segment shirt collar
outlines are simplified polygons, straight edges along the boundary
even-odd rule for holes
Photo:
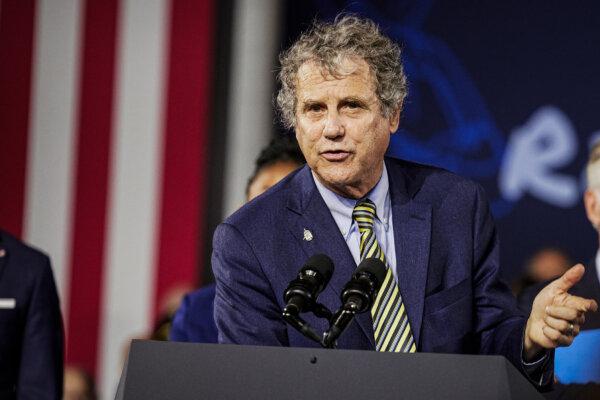
[[[357,200],[344,197],[337,194],[326,187],[319,181],[314,172],[311,171],[316,186],[332,215],[338,227],[346,239],[347,239],[351,231],[354,221],[352,217],[353,210]],[[389,181],[386,167],[384,162],[382,174],[378,182],[375,186],[365,197],[369,198],[375,205],[377,217],[382,223],[385,229],[388,230],[391,205],[389,195]]]

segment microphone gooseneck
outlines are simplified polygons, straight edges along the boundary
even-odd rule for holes
[[[342,305],[330,320],[330,329],[323,335],[323,345],[328,348],[335,348],[337,338],[341,335],[356,314],[362,313],[368,310],[374,301],[386,275],[386,266],[382,261],[376,258],[365,258],[359,265],[353,274],[351,279],[344,287],[341,294]]]

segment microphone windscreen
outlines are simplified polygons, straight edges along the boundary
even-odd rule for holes
[[[382,284],[385,278],[386,274],[386,267],[384,263],[380,259],[376,258],[366,258],[361,262],[353,274],[357,276],[362,273],[368,273],[375,277],[375,287],[377,291]]]
[[[323,254],[315,254],[308,259],[303,267],[301,271],[304,271],[308,269],[311,269],[319,273],[323,278],[323,286],[327,285],[332,275],[334,270],[334,266],[333,262],[327,255]]]

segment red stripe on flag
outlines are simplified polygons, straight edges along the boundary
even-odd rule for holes
[[[200,227],[200,220],[205,207],[207,174],[206,153],[210,107],[210,95],[213,59],[214,1],[173,0],[171,8],[166,111],[160,220],[157,251],[158,261],[155,297],[155,316],[171,290],[181,286],[194,284],[197,278],[200,247],[204,241]]]
[[[1,3],[0,20],[0,183],[3,189],[0,198],[0,227],[18,236],[22,236],[25,193],[30,100],[31,93],[32,57],[34,43],[35,0],[5,0]]]
[[[67,362],[82,366],[92,373],[96,371],[100,327],[104,255],[106,236],[106,224],[110,149],[114,91],[117,13],[118,0],[88,0],[85,5],[80,84],[79,110],[77,132],[76,175],[72,237],[71,272],[68,321]]]

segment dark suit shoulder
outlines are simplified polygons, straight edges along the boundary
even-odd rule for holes
[[[395,184],[400,184],[405,193],[410,197],[420,202],[430,203],[433,206],[451,198],[455,203],[464,200],[469,206],[473,206],[473,198],[484,195],[483,188],[477,183],[471,180],[439,167],[432,166],[394,158],[386,158],[386,165],[388,169],[388,174]]]
[[[3,343],[0,347],[0,353],[7,354],[7,348],[19,349],[18,353],[13,351],[6,359],[4,366],[8,366],[15,372],[11,384],[17,388],[19,398],[62,398],[63,370],[63,335],[62,322],[58,297],[48,256],[42,252],[27,245],[5,232],[0,231],[0,246],[6,251],[4,264],[0,266],[1,277],[0,282],[0,291],[9,298],[14,298],[16,304],[9,330],[4,332]]]
[[[36,275],[42,273],[49,269],[50,264],[49,257],[43,252],[24,243],[8,233],[4,231],[0,231],[0,248],[3,248],[6,252],[10,265],[16,265],[26,273]]]

